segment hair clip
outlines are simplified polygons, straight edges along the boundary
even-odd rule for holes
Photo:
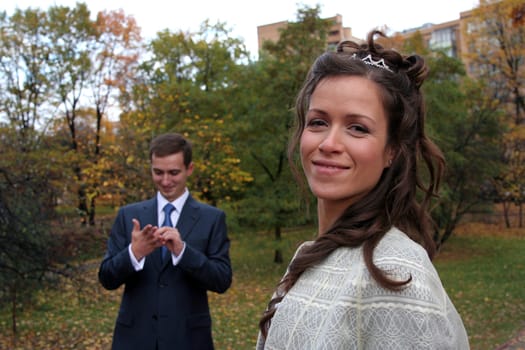
[[[382,57],[380,60],[376,61],[371,57],[371,54],[369,54],[365,57],[364,58],[360,58],[354,53],[351,57],[355,59],[359,59],[366,64],[369,65],[379,68],[387,70],[391,72],[393,72],[384,61]]]

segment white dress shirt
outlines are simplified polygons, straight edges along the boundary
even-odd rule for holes
[[[183,207],[186,201],[189,196],[189,192],[187,188],[186,188],[183,194],[176,199],[172,202],[170,202],[159,193],[161,192],[157,192],[157,207],[158,227],[161,227],[164,221],[165,214],[163,209],[166,204],[170,203],[174,206],[175,210],[172,211],[170,218],[174,228],[176,227]],[[143,269],[146,257],[143,257],[140,261],[136,259],[131,249],[131,244],[130,242],[128,249],[132,263],[136,271],[139,271]],[[172,253],[171,252],[172,263],[175,267],[182,257],[184,253],[186,244],[183,241],[183,247],[181,252],[178,256]]]

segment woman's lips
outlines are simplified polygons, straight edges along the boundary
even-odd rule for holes
[[[322,160],[313,160],[312,163],[315,168],[320,172],[322,173],[333,174],[350,169],[350,166],[344,165],[344,164],[332,161]]]

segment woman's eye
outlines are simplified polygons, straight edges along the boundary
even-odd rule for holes
[[[350,126],[349,129],[352,133],[361,134],[365,134],[369,133],[369,132],[368,128],[362,125],[356,124],[354,124]]]
[[[310,119],[312,120],[308,121],[307,125],[311,127],[323,126],[327,124],[326,123],[324,120],[320,119]]]

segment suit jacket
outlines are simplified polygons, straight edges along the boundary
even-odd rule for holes
[[[133,227],[132,218],[139,219],[142,228],[147,224],[158,225],[156,198],[124,206],[119,210],[111,231],[105,255],[99,269],[99,280],[106,289],[112,290],[124,285],[124,291],[114,331],[112,349],[116,350],[213,349],[211,330],[211,318],[208,304],[207,290],[223,293],[230,287],[232,280],[232,272],[229,255],[230,243],[227,232],[224,212],[216,208],[196,201],[190,195],[184,205],[178,220],[177,227],[186,245],[184,253],[178,264],[174,267],[170,258],[161,263],[161,248],[156,249],[146,257],[144,268],[140,271],[135,271],[128,252]]]

